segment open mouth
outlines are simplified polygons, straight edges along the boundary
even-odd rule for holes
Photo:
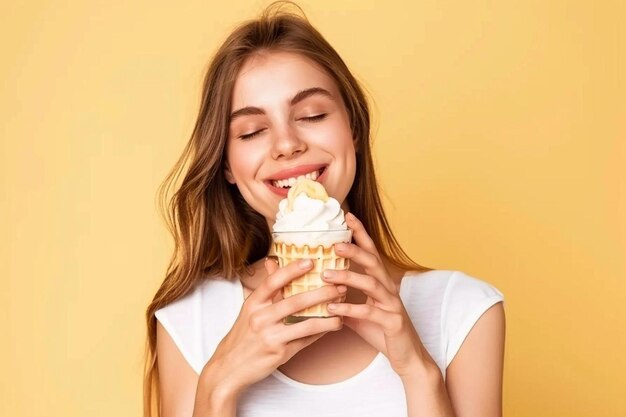
[[[297,176],[279,180],[271,180],[270,182],[272,186],[283,189],[288,189],[295,185],[296,181],[303,179],[310,179],[316,181],[320,178],[326,169],[326,167],[322,167],[321,169]]]

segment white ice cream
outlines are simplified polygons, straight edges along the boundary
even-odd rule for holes
[[[328,196],[326,201],[310,197],[304,192],[300,192],[295,198],[292,205],[293,209],[289,211],[289,198],[280,201],[275,223],[273,226],[274,240],[288,244],[294,244],[298,246],[320,246],[329,247],[338,242],[350,242],[351,232],[347,227],[343,211],[338,201]]]
[[[331,197],[325,202],[319,199],[311,198],[303,192],[295,198],[292,211],[288,211],[288,199],[286,198],[280,201],[279,206],[279,210],[276,216],[276,221],[273,227],[273,231],[315,231],[338,230],[347,230],[344,213],[337,200]]]

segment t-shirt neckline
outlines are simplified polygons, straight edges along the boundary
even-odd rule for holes
[[[283,373],[277,369],[270,374],[281,382],[282,382],[295,388],[311,391],[321,391],[332,390],[355,383],[364,378],[375,369],[379,362],[380,362],[384,359],[384,355],[381,351],[377,353],[370,363],[363,369],[354,375],[351,376],[346,379],[334,383],[326,384],[310,384],[301,382],[293,379]]]

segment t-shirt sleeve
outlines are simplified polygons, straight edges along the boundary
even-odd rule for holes
[[[193,369],[199,374],[223,338],[231,329],[240,311],[243,301],[243,293],[239,281],[209,279],[201,282],[190,292],[183,297],[154,312],[156,317],[171,337],[183,356]]]
[[[200,307],[200,300],[197,293],[192,293],[156,311],[155,315],[157,319],[168,333],[176,345],[183,356],[196,373],[200,374],[204,364],[202,342],[199,337],[201,333],[201,329],[199,328],[198,311]]]
[[[456,355],[467,336],[480,317],[493,305],[504,300],[503,294],[493,286],[485,282],[460,272],[456,272],[449,278],[442,305],[442,341],[445,351],[445,367],[448,367]]]

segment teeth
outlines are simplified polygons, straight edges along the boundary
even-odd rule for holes
[[[319,176],[319,171],[313,171],[315,172],[308,173],[304,175],[301,175],[297,177],[292,177],[287,179],[277,180],[272,181],[272,184],[277,187],[282,188],[293,187],[297,181],[303,179],[307,179],[316,180]]]

